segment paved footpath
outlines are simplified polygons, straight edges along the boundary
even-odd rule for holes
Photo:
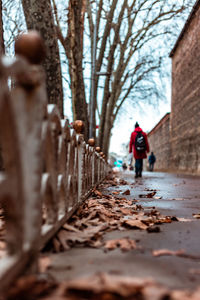
[[[137,241],[138,248],[127,252],[123,252],[119,249],[106,252],[101,249],[95,249],[87,247],[81,248],[73,248],[65,252],[54,254],[49,254],[51,261],[51,266],[48,271],[49,274],[54,276],[58,281],[73,279],[79,277],[92,275],[98,272],[106,272],[110,274],[115,274],[131,276],[142,278],[150,277],[170,288],[181,288],[194,289],[200,282],[200,219],[194,218],[193,214],[200,214],[200,177],[194,176],[152,172],[144,172],[143,178],[135,180],[133,172],[126,171],[116,175],[128,182],[128,185],[111,186],[102,191],[105,193],[120,191],[118,196],[125,197],[130,200],[135,199],[144,207],[154,207],[160,211],[163,215],[175,216],[182,219],[178,222],[174,222],[160,225],[160,232],[155,232],[149,233],[145,230],[137,230],[113,231],[105,234],[104,240],[128,237]],[[153,257],[152,250],[167,249],[176,251],[182,249],[189,255],[184,257],[174,256],[167,256]],[[149,193],[152,189],[157,190],[155,198],[147,198],[139,196]],[[125,196],[121,194],[128,189],[130,190],[130,195]]]

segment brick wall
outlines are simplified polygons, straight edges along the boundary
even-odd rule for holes
[[[174,52],[172,55],[172,93],[171,116],[170,127],[171,125],[171,168],[175,170],[185,171],[200,174],[200,4],[195,11],[189,21],[189,24],[182,35]]]
[[[169,130],[170,120],[170,113],[167,113],[153,129],[148,134],[148,139],[150,146],[150,151],[153,151],[156,157],[155,170],[168,170],[170,166],[169,164],[170,162],[170,134]]]

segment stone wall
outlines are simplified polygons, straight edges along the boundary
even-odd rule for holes
[[[170,122],[170,113],[167,113],[153,129],[148,134],[148,139],[150,147],[150,148],[151,153],[153,151],[156,157],[155,170],[168,170],[170,166],[169,164],[170,162],[170,131],[169,133],[170,126],[169,128]]]
[[[171,116],[170,127],[171,125],[171,168],[175,170],[184,171],[192,173],[200,174],[200,5],[197,4],[189,20],[186,24],[184,32],[182,32],[181,39],[179,38],[178,43],[174,51],[171,55],[172,59],[172,93]]]

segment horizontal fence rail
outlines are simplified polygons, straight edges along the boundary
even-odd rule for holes
[[[5,225],[5,231],[6,253],[0,259],[0,292],[10,285],[14,279],[28,269],[34,270],[37,265],[37,259],[39,251],[45,244],[71,216],[81,203],[104,178],[111,169],[102,155],[84,141],[83,135],[70,128],[68,121],[61,119],[57,107],[53,105],[47,105],[47,99],[45,85],[45,75],[41,66],[29,64],[26,60],[21,57],[10,59],[3,57],[0,62],[0,170],[0,207]]]

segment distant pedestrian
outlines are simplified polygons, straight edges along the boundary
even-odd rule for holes
[[[122,165],[123,170],[125,171],[127,168],[127,164],[124,162]]]
[[[153,171],[154,167],[154,163],[156,162],[156,158],[153,152],[152,151],[148,158],[149,166],[149,170],[152,171]]]
[[[136,122],[135,126],[135,130],[131,133],[131,136],[129,146],[129,153],[133,152],[133,155],[135,159],[135,178],[140,177],[142,177],[143,163],[143,159],[146,158],[147,158],[147,154],[145,154],[149,152],[149,145],[146,133],[140,128],[138,123]]]

